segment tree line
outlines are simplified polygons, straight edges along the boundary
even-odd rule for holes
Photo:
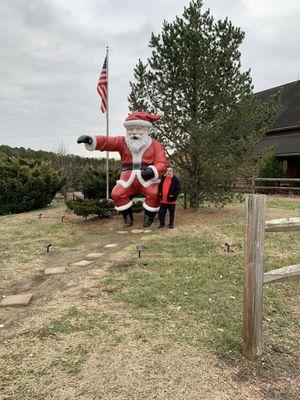
[[[83,157],[72,154],[68,154],[62,145],[59,146],[58,151],[54,152],[39,150],[34,150],[29,148],[19,147],[11,147],[7,145],[0,145],[0,154],[4,154],[9,157],[14,157],[26,160],[48,161],[55,171],[60,171],[61,175],[65,178],[65,183],[61,190],[62,194],[66,195],[67,192],[74,191],[80,191],[82,179],[84,172],[90,168],[95,169],[104,170],[106,163],[106,158],[93,158]],[[120,161],[111,158],[109,161],[110,171],[119,171]]]
[[[14,148],[5,145],[0,147],[0,215],[23,212],[45,207],[49,205],[58,191],[66,197],[67,193],[77,190],[83,192],[84,198],[95,199],[103,199],[106,195],[106,181],[105,158],[100,159],[86,158],[66,153],[62,147],[57,153],[22,148]],[[110,177],[110,190],[112,190],[119,172],[119,161],[111,158],[109,175]],[[97,211],[102,211],[104,206],[100,207],[97,204]]]
[[[48,162],[40,160],[25,159],[14,157],[10,157],[0,152],[0,215],[15,213],[19,213],[45,207],[50,203],[55,195],[65,184],[65,179],[59,171],[55,171]]]

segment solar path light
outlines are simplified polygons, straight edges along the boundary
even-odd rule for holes
[[[62,215],[61,220],[62,224],[64,221],[65,215]]]
[[[139,244],[136,246],[137,253],[138,251],[139,258],[141,258],[141,253],[143,250],[143,246]]]
[[[49,252],[49,250],[52,245],[50,241],[45,241],[44,243],[44,247],[46,250],[48,254]]]
[[[230,252],[233,245],[233,243],[231,242],[226,242],[225,245],[227,248],[227,252],[229,253]]]

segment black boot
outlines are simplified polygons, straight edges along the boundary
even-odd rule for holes
[[[150,227],[153,221],[156,214],[156,212],[151,212],[147,210],[145,210],[145,214],[144,219],[143,227]]]
[[[128,227],[132,226],[133,222],[133,214],[132,207],[130,207],[130,208],[121,212],[123,216],[124,220],[124,227]]]

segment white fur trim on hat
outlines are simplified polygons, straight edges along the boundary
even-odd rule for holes
[[[147,127],[152,127],[152,123],[148,121],[144,120],[129,120],[124,122],[124,127],[136,126]]]
[[[91,144],[85,143],[85,148],[89,151],[94,151],[96,149],[97,141],[96,137],[92,137],[93,142]]]

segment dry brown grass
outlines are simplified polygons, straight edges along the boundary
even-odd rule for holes
[[[276,359],[281,365],[263,365],[264,361],[254,365],[241,361],[226,363],[211,349],[187,344],[174,336],[173,321],[166,319],[163,326],[153,311],[145,309],[137,312],[116,300],[120,286],[109,282],[111,274],[118,270],[125,274],[132,266],[137,257],[135,246],[138,241],[149,242],[158,237],[167,243],[169,238],[188,232],[196,236],[204,230],[214,233],[222,243],[227,237],[227,233],[218,229],[221,223],[244,215],[243,205],[233,204],[223,209],[218,209],[210,213],[204,212],[177,210],[176,227],[173,231],[153,232],[149,235],[117,234],[121,224],[120,217],[109,220],[85,222],[71,214],[67,215],[65,223],[58,226],[63,207],[50,207],[43,211],[44,217],[39,221],[37,212],[0,218],[1,243],[6,247],[2,267],[1,294],[29,291],[34,292],[34,301],[26,308],[10,308],[0,309],[0,322],[5,324],[6,329],[0,333],[3,345],[0,351],[0,398],[4,400],[42,400],[104,399],[125,400],[130,399],[219,400],[295,400],[297,378],[292,353],[290,357],[280,356]],[[118,241],[118,249],[105,249],[105,256],[89,267],[73,269],[65,275],[43,277],[42,270],[47,266],[69,265],[73,261],[81,259],[90,252],[103,251],[103,245]],[[298,215],[299,211],[273,208],[268,210],[268,218],[274,218]],[[42,247],[44,239],[54,240],[53,251],[47,255]],[[159,253],[159,258],[170,259],[170,254],[168,250]],[[141,224],[142,215],[137,215],[135,229]],[[145,263],[151,258],[144,254]],[[206,326],[204,321],[198,332]]]

